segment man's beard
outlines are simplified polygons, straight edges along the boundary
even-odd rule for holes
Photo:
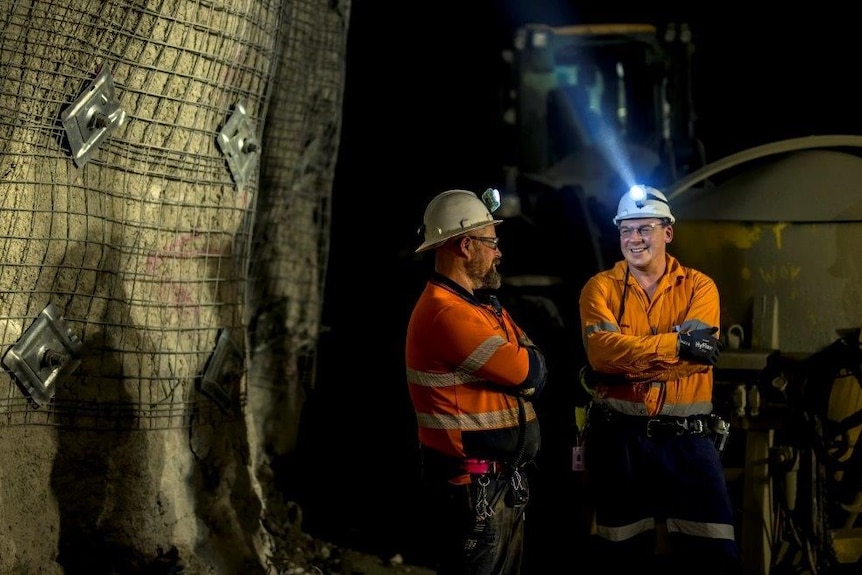
[[[501,274],[496,270],[496,265],[491,265],[488,269],[483,272],[478,265],[470,265],[466,270],[470,278],[478,288],[475,289],[500,289],[502,281]]]

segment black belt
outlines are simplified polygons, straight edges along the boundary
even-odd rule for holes
[[[589,420],[591,424],[596,424],[598,428],[602,425],[619,425],[642,431],[649,437],[664,436],[676,436],[702,434],[710,433],[709,416],[703,414],[686,417],[680,417],[661,415],[653,417],[628,415],[605,407],[592,406],[589,413]]]

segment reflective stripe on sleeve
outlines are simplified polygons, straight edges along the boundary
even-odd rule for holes
[[[425,372],[407,368],[407,378],[409,383],[424,387],[440,388],[482,381],[479,377],[473,375],[476,371],[483,367],[499,348],[507,342],[502,337],[494,335],[483,342],[466,358],[455,372],[449,373],[437,373]]]

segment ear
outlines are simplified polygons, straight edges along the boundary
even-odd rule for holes
[[[674,235],[674,231],[672,225],[668,225],[664,227],[665,243],[671,243],[672,240]]]
[[[464,257],[469,257],[470,253],[469,252],[468,245],[471,240],[466,236],[459,236],[454,243],[453,241],[453,247],[457,250],[458,254]]]

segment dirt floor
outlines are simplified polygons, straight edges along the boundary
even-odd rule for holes
[[[435,571],[427,568],[407,565],[403,564],[399,556],[385,559],[371,555],[353,551],[345,551],[343,560],[344,564],[348,568],[344,573],[350,575],[435,575]]]
[[[282,534],[287,544],[281,548],[285,556],[273,558],[273,565],[281,575],[435,575],[435,571],[429,568],[405,564],[401,556],[382,557],[363,551],[338,546],[312,537],[297,530]]]

